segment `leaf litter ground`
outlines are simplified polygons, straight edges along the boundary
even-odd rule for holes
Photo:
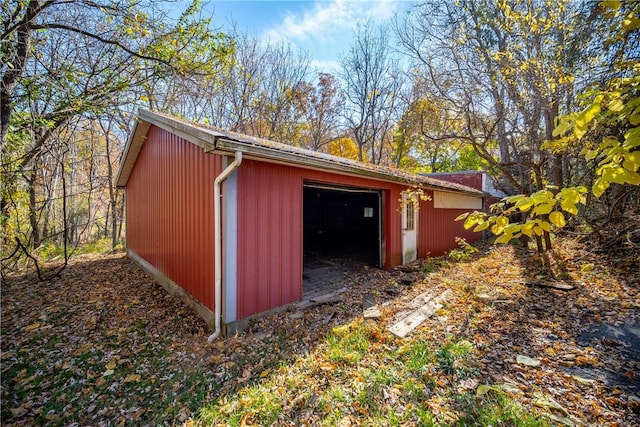
[[[450,258],[428,259],[387,272],[354,265],[344,277],[343,300],[298,311],[291,309],[253,322],[245,333],[207,344],[207,326],[181,302],[171,296],[122,254],[77,257],[60,278],[39,282],[31,276],[10,278],[2,286],[2,425],[48,424],[59,425],[346,425],[640,425],[639,368],[640,289],[637,253],[616,259],[595,256],[574,240],[563,240],[551,256],[532,255],[512,246],[487,247],[466,261],[454,262]],[[415,297],[427,291],[441,291],[454,291],[441,310],[402,340],[386,330]],[[381,319],[363,321],[361,300],[372,293],[381,307]],[[557,283],[575,286],[574,290],[564,291],[542,286]]]

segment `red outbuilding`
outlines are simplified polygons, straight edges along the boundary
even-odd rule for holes
[[[197,124],[154,112],[142,111],[125,149],[116,184],[126,191],[126,243],[128,254],[152,275],[169,292],[179,296],[216,329],[212,338],[222,331],[230,332],[240,329],[253,317],[303,299],[303,272],[306,253],[341,254],[353,251],[366,256],[372,265],[386,269],[421,258],[440,255],[457,247],[456,236],[474,242],[480,235],[466,230],[454,219],[463,212],[482,209],[483,191],[399,170],[359,162]],[[416,192],[428,197],[415,198]]]

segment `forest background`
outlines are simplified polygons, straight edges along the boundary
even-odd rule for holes
[[[1,240],[2,274],[32,260],[64,256],[65,262],[74,251],[117,248],[123,237],[123,193],[115,188],[115,174],[138,108],[149,108],[234,131],[366,162],[424,173],[487,169],[506,193],[516,196],[491,215],[467,216],[467,227],[490,228],[503,242],[518,237],[536,238],[539,250],[550,247],[549,232],[570,222],[569,216],[580,215],[596,233],[637,212],[640,158],[640,97],[638,93],[640,45],[638,3],[617,1],[423,1],[385,27],[366,20],[358,24],[353,44],[341,59],[342,71],[334,75],[313,71],[308,53],[296,50],[287,42],[268,44],[247,34],[217,31],[215,16],[204,16],[201,3],[195,0],[178,16],[173,3],[152,1],[20,0],[1,3],[0,40]],[[519,226],[508,228],[511,215],[525,215]],[[629,242],[639,238],[637,228],[622,234]]]

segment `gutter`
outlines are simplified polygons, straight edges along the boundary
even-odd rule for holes
[[[215,312],[215,331],[208,337],[208,342],[213,342],[221,333],[221,303],[222,281],[222,257],[221,240],[222,236],[221,229],[221,188],[222,182],[236,170],[242,162],[242,151],[236,151],[234,161],[218,175],[214,181],[214,266],[215,298],[214,302]]]
[[[382,170],[367,164],[359,164],[349,160],[317,152],[310,153],[306,150],[295,147],[279,148],[280,144],[262,140],[260,144],[231,139],[226,136],[217,136],[214,143],[203,146],[205,152],[221,154],[242,151],[246,158],[253,158],[263,161],[269,161],[289,165],[298,165],[306,168],[324,171],[332,171],[358,177],[370,178],[407,185],[424,186],[433,190],[456,193],[462,193],[477,197],[484,196],[481,191],[459,184],[418,175],[398,171],[394,174],[386,170]]]

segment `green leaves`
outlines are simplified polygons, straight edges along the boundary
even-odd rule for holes
[[[494,224],[491,228],[492,233],[496,235],[499,235],[503,233],[505,228],[508,224],[509,222],[508,218],[507,218],[503,216],[499,216],[498,218],[497,216]]]
[[[583,111],[576,116],[574,132],[577,137],[580,138],[587,132],[587,126],[601,111],[601,107],[600,105],[603,99],[603,95],[599,95],[594,98],[592,103]]]
[[[222,33],[217,33],[210,30],[212,22],[211,18],[203,19],[200,14],[202,10],[202,3],[198,0],[192,0],[173,27],[160,28],[161,32],[148,37],[148,43],[142,50],[143,54],[157,59],[165,65],[170,66],[171,70],[180,74],[215,75],[231,57],[234,50],[234,43],[229,37]],[[145,38],[147,34],[144,26],[147,20],[146,15],[138,13],[125,29],[130,37],[140,37]]]
[[[601,197],[612,184],[629,185],[640,185],[640,127],[640,97],[637,92],[640,85],[640,66],[636,66],[635,77],[618,79],[611,82],[608,90],[599,90],[586,93],[584,97],[584,107],[581,111],[561,117],[553,132],[553,136],[563,136],[561,143],[547,144],[545,148],[557,151],[569,146],[571,141],[578,143],[586,142],[589,148],[584,155],[586,162],[595,162],[595,170],[596,178],[590,191],[597,197]],[[549,189],[543,189],[530,195],[517,195],[504,198],[499,205],[495,216],[471,215],[475,229],[482,230],[491,227],[491,232],[497,236],[496,243],[505,243],[522,235],[529,237],[541,236],[555,228],[565,227],[567,223],[566,214],[575,215],[579,213],[578,204],[585,204],[587,189],[583,187],[570,187],[561,189],[555,194]],[[507,225],[509,216],[517,213],[529,215],[523,223]],[[593,144],[590,140],[592,134],[601,135],[598,144]],[[626,129],[621,140],[620,129]]]
[[[640,153],[638,149],[640,145],[640,97],[637,92],[640,85],[640,66],[635,65],[635,77],[614,79],[610,82],[607,90],[594,91],[585,95],[586,105],[582,111],[561,117],[553,133],[554,136],[569,134],[569,137],[583,144],[594,145],[590,134],[598,135],[604,133],[596,147],[587,150],[584,157],[587,162],[596,162],[595,171],[597,177],[592,187],[592,193],[597,197],[602,196],[611,184],[630,185],[640,185]],[[619,132],[620,129],[627,129],[621,140]],[[569,210],[574,211],[568,203]]]
[[[577,205],[586,203],[586,187],[576,187],[564,188],[555,194],[547,188],[536,192],[528,196],[520,194],[503,198],[501,202],[491,208],[498,213],[491,215],[482,212],[467,213],[459,216],[456,220],[466,219],[464,225],[466,229],[472,229],[477,232],[489,229],[497,238],[494,243],[507,243],[523,235],[528,237],[541,236],[552,231],[554,227],[559,228],[565,227],[567,222],[565,214],[575,215],[579,214]],[[516,214],[529,214],[527,219],[519,223],[510,223],[510,217]]]
[[[462,214],[455,219],[457,221],[465,219],[464,225],[465,229],[469,229],[477,225],[483,225],[482,230],[486,229],[491,224],[484,225],[487,214],[483,212],[474,211],[476,212]],[[474,230],[475,231],[482,231],[480,230]]]

